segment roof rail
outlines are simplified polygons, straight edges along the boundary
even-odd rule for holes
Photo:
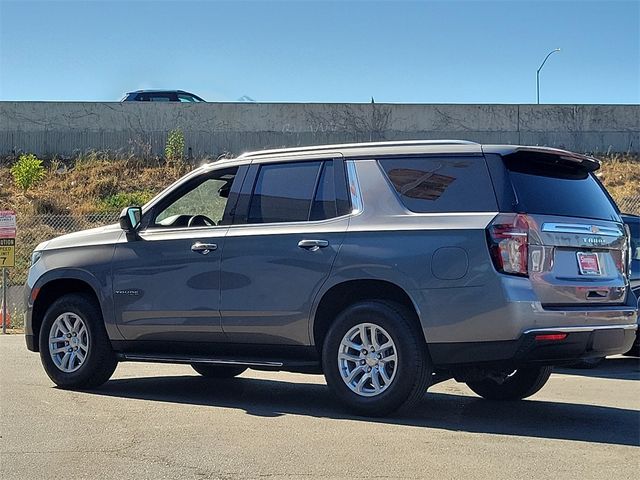
[[[339,149],[343,150],[357,148],[380,147],[385,147],[433,145],[477,145],[476,142],[461,140],[407,140],[405,141],[369,142],[341,144],[333,144],[312,146],[275,149],[253,151],[244,153],[236,158],[250,158],[285,153],[293,153],[313,151],[326,151]]]

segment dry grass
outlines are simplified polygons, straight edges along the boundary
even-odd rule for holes
[[[149,198],[192,169],[190,165],[180,162],[169,164],[165,163],[153,165],[139,161],[133,158],[110,158],[100,153],[77,159],[74,163],[69,165],[55,161],[48,162],[46,178],[26,192],[19,189],[12,180],[8,167],[0,167],[0,209],[10,208],[16,211],[22,216],[30,216],[40,214],[71,214],[78,215],[119,209],[118,198],[128,198],[128,193],[135,198]]]
[[[0,210],[11,209],[18,213],[18,233],[16,243],[16,266],[9,271],[11,284],[21,284],[25,282],[32,249],[40,242],[63,234],[94,227],[115,221],[120,210],[130,204],[143,204],[157,193],[189,171],[193,167],[180,161],[171,164],[143,162],[133,158],[115,158],[102,154],[92,154],[81,158],[70,164],[51,161],[46,164],[47,172],[44,180],[25,192],[16,186],[10,174],[8,166],[0,166]],[[35,215],[54,215],[39,218]]]
[[[144,162],[131,157],[114,157],[104,153],[93,153],[77,159],[74,163],[66,165],[55,160],[47,163],[47,174],[45,179],[28,192],[24,192],[16,187],[10,175],[8,166],[0,167],[0,209],[11,208],[23,216],[30,216],[38,214],[71,214],[78,215],[119,209],[121,203],[129,198],[140,199],[148,199],[190,170],[191,166],[181,162],[170,164]],[[640,155],[615,155],[601,157],[603,164],[598,175],[615,200],[620,203],[640,195]],[[640,213],[640,204],[638,210],[634,213]]]
[[[598,176],[612,196],[620,205],[627,204],[630,199],[637,199],[636,205],[635,210],[628,213],[633,213],[640,214],[640,156],[636,155],[614,155],[603,158],[603,163]]]

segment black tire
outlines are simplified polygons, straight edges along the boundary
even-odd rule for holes
[[[85,389],[98,387],[109,379],[117,367],[117,359],[107,335],[101,311],[95,299],[85,294],[67,294],[54,301],[46,312],[40,329],[39,340],[40,357],[45,370],[49,377],[57,386],[67,389]],[[52,326],[58,317],[66,312],[70,312],[80,317],[84,322],[88,331],[89,347],[84,361],[75,372],[64,372],[53,361],[49,347],[49,336]]]
[[[530,396],[536,393],[545,385],[549,378],[552,371],[552,367],[546,366],[541,367],[529,367],[516,370],[510,377],[506,378],[503,383],[499,383],[495,380],[489,378],[479,381],[467,382],[468,387],[474,392],[485,399],[496,400],[519,400]]]
[[[233,366],[225,366],[201,364],[191,364],[192,368],[198,373],[204,377],[222,379],[235,377],[246,371],[247,367]]]
[[[432,365],[424,338],[413,317],[413,313],[401,305],[393,302],[371,300],[359,302],[350,306],[339,315],[329,330],[325,339],[322,352],[322,365],[328,386],[338,399],[353,413],[365,416],[385,416],[403,407],[407,409],[423,398],[430,383],[432,372]],[[351,390],[342,378],[338,361],[338,353],[343,337],[354,327],[363,323],[374,324],[384,329],[390,336],[396,346],[397,363],[395,367],[395,375],[385,389],[375,396],[365,397]]]

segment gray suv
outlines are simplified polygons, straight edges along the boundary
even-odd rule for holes
[[[461,141],[412,141],[337,145],[255,152],[200,167],[166,189],[145,206],[125,208],[119,224],[62,236],[39,245],[34,252],[26,290],[27,314],[26,340],[29,350],[39,351],[44,368],[55,384],[65,388],[95,388],[109,379],[120,360],[190,364],[201,376],[231,378],[248,368],[324,374],[331,390],[350,410],[363,415],[384,415],[420,400],[429,386],[454,377],[484,398],[506,400],[525,398],[537,392],[548,379],[553,365],[628,351],[637,330],[637,302],[629,287],[629,243],[617,208],[593,173],[600,167],[596,159],[561,150],[535,147],[482,145]]]

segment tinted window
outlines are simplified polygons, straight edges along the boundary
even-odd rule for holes
[[[227,205],[232,185],[238,169],[235,167],[214,172],[195,181],[160,208],[152,224],[157,227],[163,227],[180,228],[190,226],[197,227],[217,225],[229,223],[224,214],[228,215]]]
[[[482,157],[422,157],[420,158],[393,158],[381,160],[380,164],[406,207],[413,212],[427,213],[432,212],[485,212],[497,210],[496,200],[486,165]]]
[[[509,175],[517,197],[517,210],[526,213],[579,217],[608,220],[621,221],[613,205],[597,180],[589,172],[567,165],[531,160],[526,161],[505,159],[505,164],[510,171]]]
[[[154,94],[150,96],[150,101],[155,102],[169,102],[174,100],[171,94]]]
[[[309,217],[312,199],[313,199],[321,162],[301,162],[267,165],[261,166],[256,182],[250,205],[248,223],[269,223],[307,221]]]
[[[183,102],[191,103],[195,102],[199,102],[202,101],[192,95],[184,94],[179,94],[177,95],[178,101],[185,103]]]
[[[310,216],[310,220],[320,220],[332,218],[337,216],[335,189],[334,168],[332,160],[324,163],[324,167],[317,188]]]

